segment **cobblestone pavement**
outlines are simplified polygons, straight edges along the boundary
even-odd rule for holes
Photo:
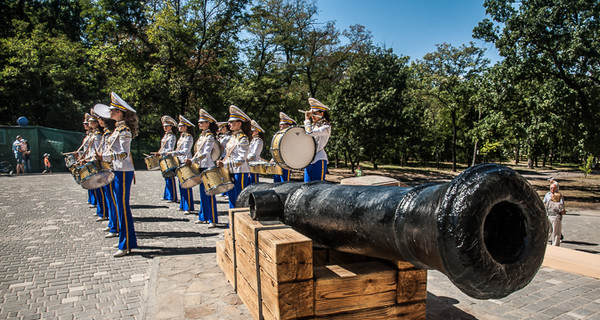
[[[86,202],[87,192],[74,182],[69,174],[39,175],[0,177],[0,319],[250,319],[249,314],[216,265],[214,241],[222,238],[223,228],[212,229],[192,223],[197,217],[176,211],[178,204],[161,201],[163,180],[158,172],[137,171],[137,182],[132,188],[131,200],[139,246],[131,256],[113,258],[115,238],[104,239],[105,222],[98,222]],[[430,319],[600,319],[600,280],[543,268],[528,287],[503,299],[482,301],[473,299],[463,294],[443,275],[436,271],[429,271],[427,308]],[[567,240],[597,244],[600,237],[592,231],[597,212],[568,216]],[[218,196],[221,222],[226,222],[227,202]],[[579,229],[586,230],[581,235],[589,238],[579,239]]]

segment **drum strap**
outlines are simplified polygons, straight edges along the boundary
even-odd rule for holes
[[[195,145],[197,146],[197,147],[195,151],[194,158],[197,155],[200,150],[202,150],[203,146],[204,146],[208,139],[209,138],[207,138],[203,140],[200,146]]]
[[[222,161],[225,162],[226,162],[232,152],[238,145],[240,141],[239,139],[238,139],[235,144],[231,149],[228,149],[226,154]]]

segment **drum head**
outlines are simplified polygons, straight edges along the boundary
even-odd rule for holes
[[[308,166],[314,158],[316,151],[316,145],[314,139],[305,132],[304,128],[298,127],[291,127],[285,132],[279,143],[279,152],[284,163],[290,168],[299,170]]]
[[[222,153],[221,150],[221,146],[219,142],[215,140],[215,144],[211,152],[211,158],[213,161],[214,162],[220,159]]]
[[[114,180],[114,172],[110,171],[102,171],[92,175],[81,181],[81,186],[85,189],[89,189],[87,190],[99,188],[107,185]]]

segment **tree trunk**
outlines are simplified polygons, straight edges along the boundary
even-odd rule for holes
[[[532,157],[528,157],[528,167],[529,169],[533,169],[533,161]]]
[[[518,143],[515,149],[515,165],[518,165],[520,158],[519,160],[520,154],[520,149]]]
[[[476,159],[478,148],[478,138],[475,142],[474,148],[473,151],[473,155],[472,162],[471,166],[474,166],[476,163]]]
[[[456,166],[456,135],[457,137],[456,130],[457,130],[456,125],[456,112],[453,108],[451,115],[452,119],[452,129],[453,133],[452,142],[452,172],[456,172],[457,171]]]

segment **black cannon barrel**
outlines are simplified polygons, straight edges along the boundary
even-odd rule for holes
[[[485,164],[469,168],[449,183],[441,184],[427,184],[411,188],[371,186],[352,186],[313,182],[251,185],[239,195],[237,206],[250,206],[255,218],[261,218],[261,212],[267,212],[270,219],[276,218],[312,239],[316,243],[340,251],[393,260],[403,260],[425,269],[435,269],[445,274],[462,291],[472,297],[481,299],[500,298],[524,287],[533,279],[543,260],[548,236],[548,223],[541,200],[526,180],[510,168],[494,164]],[[279,215],[275,214],[275,207],[280,207]]]

